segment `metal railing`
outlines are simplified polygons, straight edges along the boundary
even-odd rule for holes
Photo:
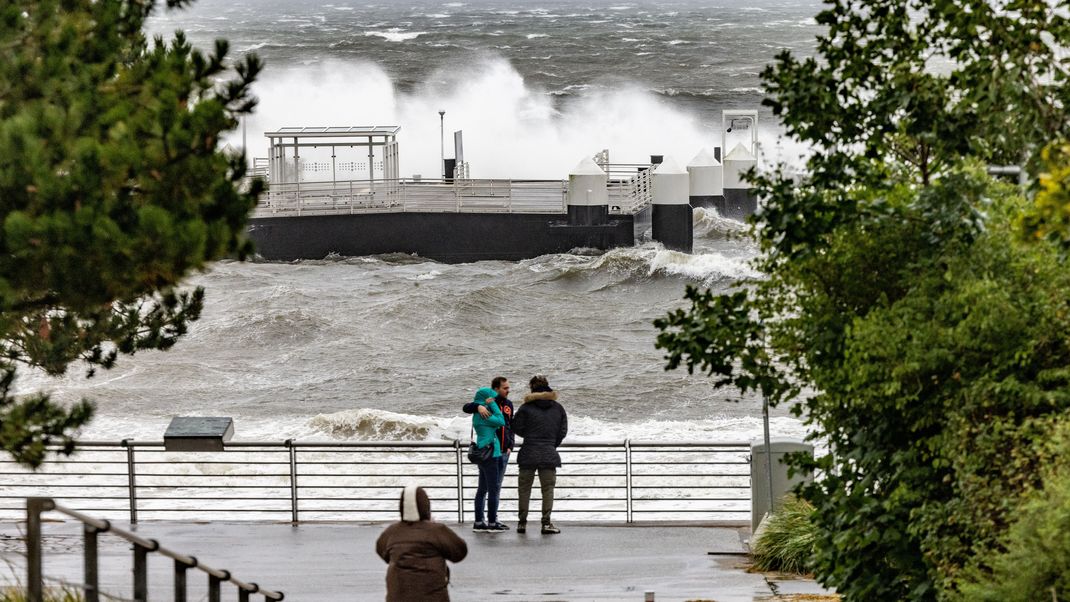
[[[155,539],[146,539],[112,525],[109,521],[95,518],[58,504],[52,498],[32,497],[26,500],[27,548],[27,598],[29,602],[42,602],[44,595],[42,545],[42,513],[57,512],[75,519],[83,524],[84,549],[84,583],[80,586],[86,602],[98,602],[102,594],[99,587],[98,546],[98,534],[110,533],[133,544],[133,600],[148,601],[148,553],[155,553],[174,560],[174,599],[178,602],[185,602],[187,598],[187,571],[196,568],[206,574],[208,579],[208,602],[220,602],[222,583],[230,583],[238,588],[238,602],[248,602],[250,594],[260,594],[267,600],[284,600],[283,592],[262,589],[255,583],[246,583],[235,578],[226,570],[212,568],[198,561],[195,557],[182,554],[163,547]]]
[[[23,498],[37,496],[55,497],[79,511],[128,520],[196,518],[258,520],[388,520],[396,517],[399,490],[410,483],[423,486],[431,496],[437,514],[454,513],[458,522],[466,522],[478,482],[478,468],[466,461],[466,441],[420,442],[230,442],[222,452],[167,452],[162,442],[124,440],[120,442],[79,442],[70,457],[52,455],[37,472],[26,470],[9,459],[0,460],[0,519],[19,516]],[[554,512],[572,519],[633,522],[637,520],[746,521],[750,515],[750,447],[743,443],[695,442],[625,442],[566,442],[560,449],[564,464],[558,473]],[[515,453],[503,487],[501,509],[507,513],[517,508]],[[535,489],[532,508],[536,507],[540,492]]]
[[[335,214],[396,211],[403,212],[565,213],[566,183],[561,181],[473,179],[459,178],[451,180],[404,179],[392,180],[357,180],[314,182],[291,182],[271,184],[254,211],[254,217]]]

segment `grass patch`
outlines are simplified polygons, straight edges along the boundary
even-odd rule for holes
[[[62,587],[53,587],[45,588],[43,599],[44,602],[84,602],[84,595],[80,590],[72,587],[64,586]],[[21,586],[8,586],[4,587],[0,587],[0,602],[25,602],[29,599],[25,588]]]
[[[752,559],[756,570],[763,571],[779,571],[787,573],[806,574],[811,572],[810,561],[813,554],[816,537],[816,529],[810,517],[814,509],[812,505],[793,496],[786,499],[781,507],[774,513],[767,517],[755,535],[752,542]]]

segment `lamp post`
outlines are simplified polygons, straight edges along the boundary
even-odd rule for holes
[[[440,170],[442,179],[445,180],[444,149],[444,118],[445,110],[439,110],[438,113],[440,117]]]

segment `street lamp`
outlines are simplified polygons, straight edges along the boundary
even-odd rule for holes
[[[442,179],[445,180],[444,148],[444,120],[445,110],[439,110],[438,113],[440,117],[440,170]]]

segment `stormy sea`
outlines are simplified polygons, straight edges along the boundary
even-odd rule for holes
[[[515,400],[533,373],[545,373],[570,413],[571,439],[666,441],[748,441],[761,436],[761,399],[714,388],[705,375],[665,370],[652,320],[682,305],[687,284],[722,290],[761,276],[749,265],[757,250],[742,236],[745,226],[708,210],[695,211],[695,253],[683,254],[649,243],[602,253],[585,249],[523,261],[445,265],[413,256],[331,257],[291,263],[223,261],[187,282],[207,290],[206,312],[173,350],[119,358],[118,366],[88,379],[77,365],[61,379],[23,371],[17,386],[24,392],[43,390],[62,400],[92,399],[99,410],[84,439],[158,439],[175,415],[232,416],[238,440],[436,440],[468,437],[468,423],[459,408],[498,374],[512,379]],[[279,0],[199,0],[188,10],[160,12],[150,29],[165,40],[181,29],[195,45],[209,50],[217,37],[229,39],[232,57],[255,51],[267,64],[255,88],[260,107],[226,142],[254,158],[266,155],[264,132],[287,126],[400,125],[401,174],[437,174],[441,131],[462,131],[472,178],[564,178],[581,159],[608,148],[613,162],[641,163],[651,154],[669,155],[683,165],[701,149],[721,146],[722,109],[760,109],[758,129],[763,165],[797,160],[799,150],[783,140],[773,116],[763,107],[759,73],[783,48],[804,56],[812,51],[819,3],[778,0],[646,2],[587,0],[475,0],[467,2],[395,2]],[[773,409],[773,435],[801,437],[807,428],[783,408]]]

